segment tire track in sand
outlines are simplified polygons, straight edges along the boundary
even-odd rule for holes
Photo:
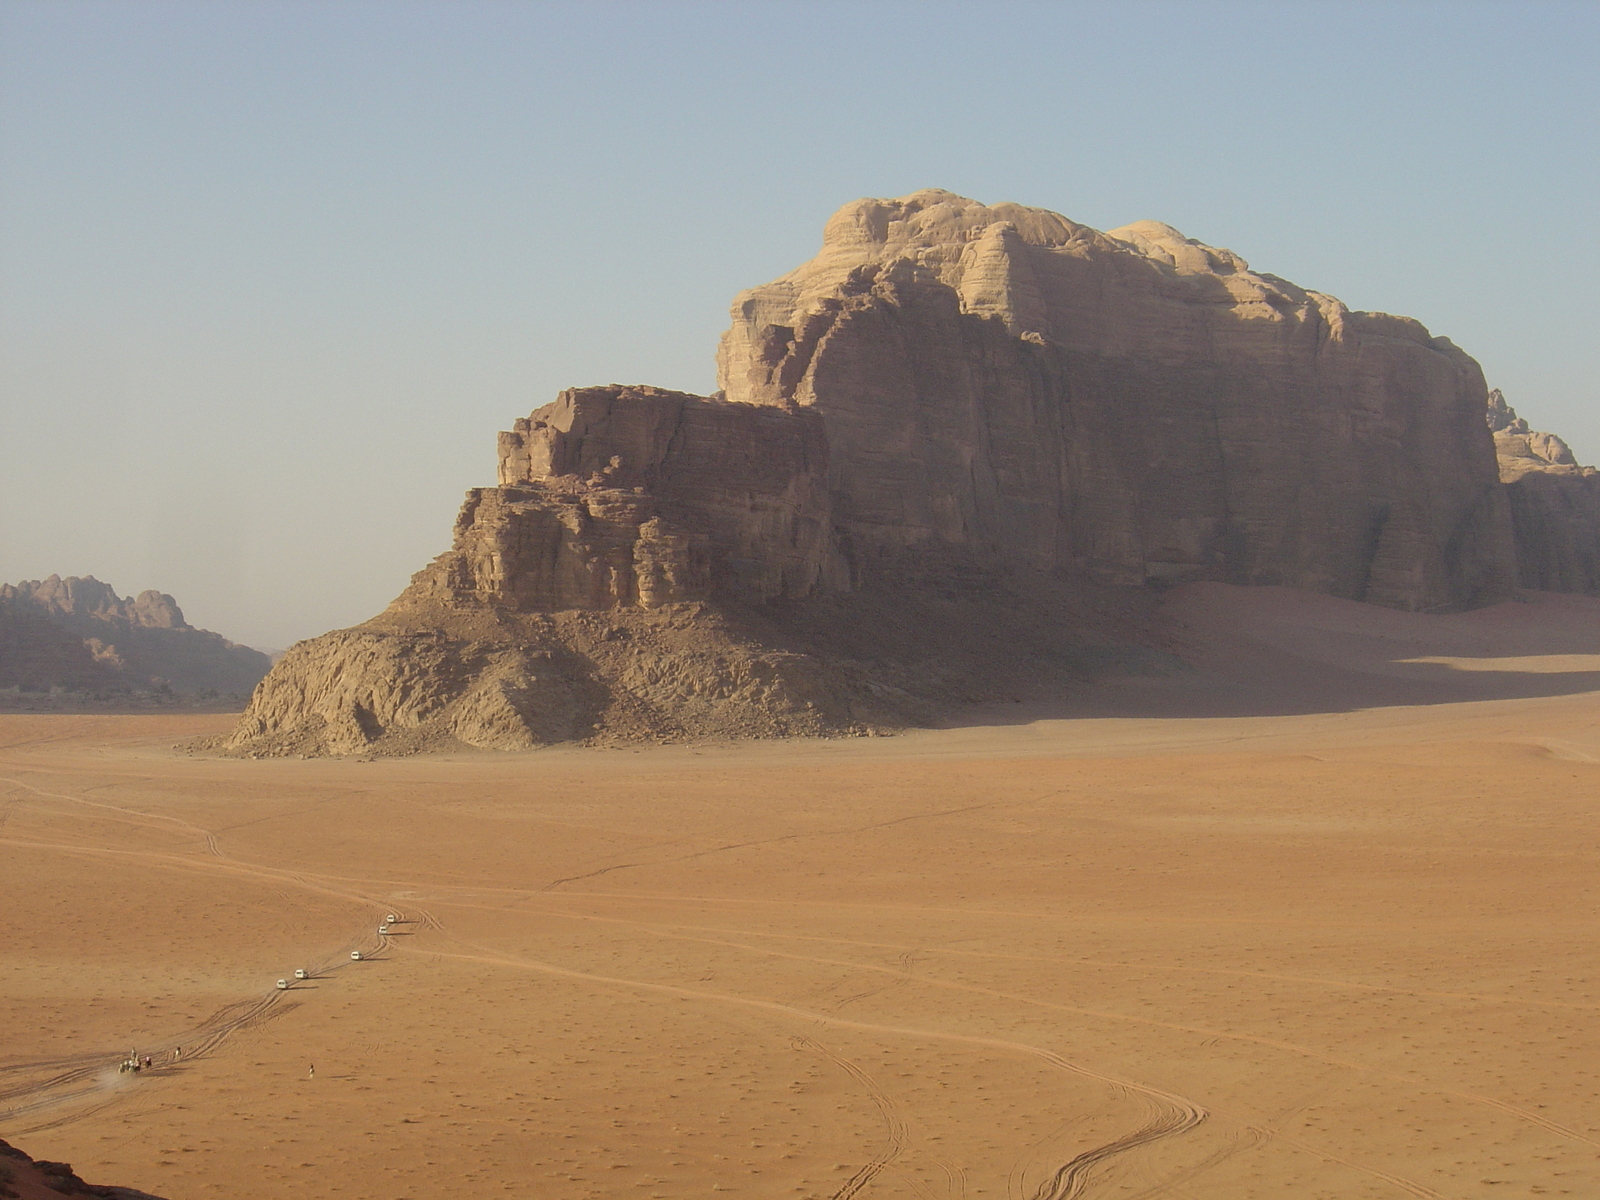
[[[206,842],[209,853],[221,856],[212,831],[182,818],[147,812],[69,794],[51,792],[11,777],[0,776],[0,781],[44,798],[60,800],[121,815],[105,818],[151,829],[174,826],[190,835],[202,838]]]
[[[851,1200],[877,1175],[903,1154],[909,1142],[909,1128],[897,1104],[857,1065],[811,1037],[801,1036],[791,1039],[794,1046],[820,1055],[844,1071],[863,1087],[882,1117],[886,1128],[886,1141],[883,1149],[856,1172],[833,1194],[830,1200]]]
[[[769,1012],[824,1026],[909,1038],[974,1046],[1035,1058],[1059,1069],[1141,1097],[1157,1111],[1157,1117],[1131,1133],[1079,1155],[1060,1167],[1045,1186],[1058,1182],[1076,1190],[1037,1193],[1033,1199],[1067,1200],[1082,1195],[1093,1169],[1115,1157],[1192,1131],[1209,1118],[1209,1111],[1179,1095],[1093,1070],[1042,1047],[996,1038],[866,1022],[808,1010],[774,1001],[581,971],[538,960],[515,956],[450,936],[437,926],[443,937],[478,954],[409,948],[411,952],[431,957],[495,964],[587,982]],[[1379,1180],[1422,1200],[1448,1200],[1441,1194],[1407,1178],[1266,1130],[1284,1144]]]
[[[997,1038],[852,1020],[775,1001],[587,972],[518,956],[445,935],[452,942],[476,953],[416,949],[411,952],[433,957],[501,965],[587,982],[769,1012],[821,1026],[977,1047],[1038,1059],[1064,1072],[1103,1084],[1123,1093],[1137,1096],[1154,1109],[1158,1116],[1130,1134],[1084,1153],[1061,1167],[1052,1178],[1063,1177],[1076,1191],[1038,1193],[1034,1200],[1067,1200],[1080,1194],[1091,1168],[1111,1158],[1193,1130],[1208,1118],[1208,1111],[1183,1097],[1151,1086],[1099,1072],[1042,1047]],[[887,1165],[887,1161],[875,1168],[849,1195],[853,1195]],[[1088,1155],[1093,1160],[1070,1170]],[[882,1103],[893,1107],[885,1096]]]
[[[0,1109],[0,1121],[6,1122],[70,1104],[98,1094],[111,1092],[127,1081],[116,1073],[119,1059],[108,1053],[94,1056],[91,1062],[83,1055],[76,1065],[45,1080],[9,1087],[0,1092],[0,1100],[19,1101]],[[173,1044],[185,1047],[183,1059],[169,1059],[173,1046],[162,1046],[153,1052],[164,1060],[160,1066],[151,1068],[159,1075],[179,1064],[202,1059],[212,1055],[234,1031],[259,1025],[290,1010],[278,1007],[281,998],[288,993],[275,989],[269,994],[225,1006]],[[15,1132],[29,1135],[79,1119],[105,1106],[101,1105],[91,1110],[74,1112]],[[46,1064],[24,1064],[36,1069]]]
[[[116,1073],[123,1055],[107,1051],[51,1060],[32,1060],[0,1068],[0,1076],[54,1069],[56,1073],[44,1079],[0,1087],[0,1123],[74,1104],[98,1094],[113,1094],[103,1102],[14,1132],[24,1135],[40,1132],[93,1115],[117,1101],[114,1093],[130,1081]],[[196,1026],[149,1049],[161,1062],[151,1068],[154,1078],[169,1076],[174,1069],[210,1057],[236,1032],[255,1027],[287,1013],[300,1003],[292,995],[294,989],[273,989],[261,995],[224,1005]],[[389,936],[356,937],[343,949],[308,964],[309,978],[327,978],[350,965],[349,949],[359,949],[366,959],[394,944]],[[422,911],[416,918],[391,905],[399,923],[417,923],[429,928],[437,925],[436,919]],[[323,890],[302,882],[301,886]],[[182,1046],[181,1058],[174,1053]]]
[[[1199,1125],[1207,1115],[1204,1110],[1191,1106],[1186,1109],[1162,1111],[1137,1130],[1079,1154],[1062,1165],[1035,1190],[1032,1200],[1077,1200],[1088,1186],[1094,1169],[1113,1158],[1166,1138],[1182,1134]]]
[[[1097,1019],[1149,1026],[1260,1046],[1316,1060],[1437,1095],[1483,1105],[1542,1128],[1561,1137],[1600,1148],[1600,1141],[1528,1110],[1483,1094],[1454,1090],[1427,1080],[1406,1076],[1284,1040],[1059,1003],[977,985],[913,975],[893,967],[768,949],[746,943],[666,932],[678,928],[691,928],[541,909],[549,915],[629,925],[658,936],[733,948],[756,954],[851,968],[855,970],[903,977],[933,988],[981,994],[1009,1001]],[[837,941],[846,944],[875,945],[871,943],[852,943],[837,939],[802,938],[794,935],[799,940]]]

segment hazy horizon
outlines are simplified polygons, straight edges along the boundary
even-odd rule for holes
[[[916,4],[90,3],[13,1],[0,9],[0,445],[4,445],[0,581],[91,574],[129,595],[151,587],[175,596],[190,621],[246,644],[272,649],[376,614],[447,541],[464,490],[494,481],[494,433],[569,386],[625,381],[708,392],[729,301],[813,255],[827,215],[858,196],[898,196],[927,186],[1050,209],[1102,229],[1153,218],[1356,308],[1404,313],[1465,348],[1531,425],[1566,437],[1583,463],[1600,459],[1594,390],[1599,7],[1588,4]]]

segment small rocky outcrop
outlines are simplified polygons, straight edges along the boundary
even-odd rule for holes
[[[567,740],[827,734],[915,723],[955,704],[1056,692],[1089,675],[1183,671],[1147,618],[1162,587],[1195,580],[1286,586],[1413,611],[1447,611],[1505,600],[1519,582],[1512,505],[1484,416],[1488,390],[1473,359],[1411,319],[1355,311],[1152,221],[1102,233],[1049,212],[930,191],[848,205],[828,223],[819,256],[781,279],[738,296],[718,356],[721,390],[712,397],[621,385],[570,390],[500,435],[498,485],[470,491],[448,549],[373,621],[292,647],[262,684],[238,728],[214,747],[235,754],[399,752],[437,747],[520,748]],[[1527,441],[1548,466],[1566,470],[1554,443]]]
[[[136,597],[121,597],[114,588],[92,577],[52,577],[0,586],[0,689],[14,689],[20,694],[67,692],[83,698],[105,699],[137,692],[160,697],[247,695],[271,667],[266,655],[190,625],[172,596],[149,589]]]
[[[1520,585],[1526,588],[1559,592],[1600,593],[1600,475],[1593,466],[1580,466],[1567,444],[1556,435],[1532,430],[1506,402],[1499,388],[1489,392],[1488,426],[1493,435],[1501,479],[1507,490],[1516,542]]]

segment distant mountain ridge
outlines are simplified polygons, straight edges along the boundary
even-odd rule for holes
[[[269,656],[188,624],[174,597],[149,589],[134,597],[122,597],[113,587],[93,577],[51,577],[0,586],[0,688],[32,692],[64,691],[107,698],[130,693],[170,696],[248,695],[270,667]]]

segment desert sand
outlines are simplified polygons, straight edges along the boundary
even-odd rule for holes
[[[173,745],[229,728],[227,715],[0,716],[0,1137],[91,1177],[181,1200],[196,1198],[672,1197],[1331,1198],[1600,1196],[1600,1106],[1595,899],[1600,751],[1600,601],[1551,596],[1450,617],[1423,617],[1290,592],[1201,586],[1175,592],[1169,610],[1194,643],[1195,675],[1086,683],[1057,705],[1012,705],[902,737],[348,760],[237,760],[188,755]],[[154,1059],[150,1072],[117,1073],[130,1050]]]

